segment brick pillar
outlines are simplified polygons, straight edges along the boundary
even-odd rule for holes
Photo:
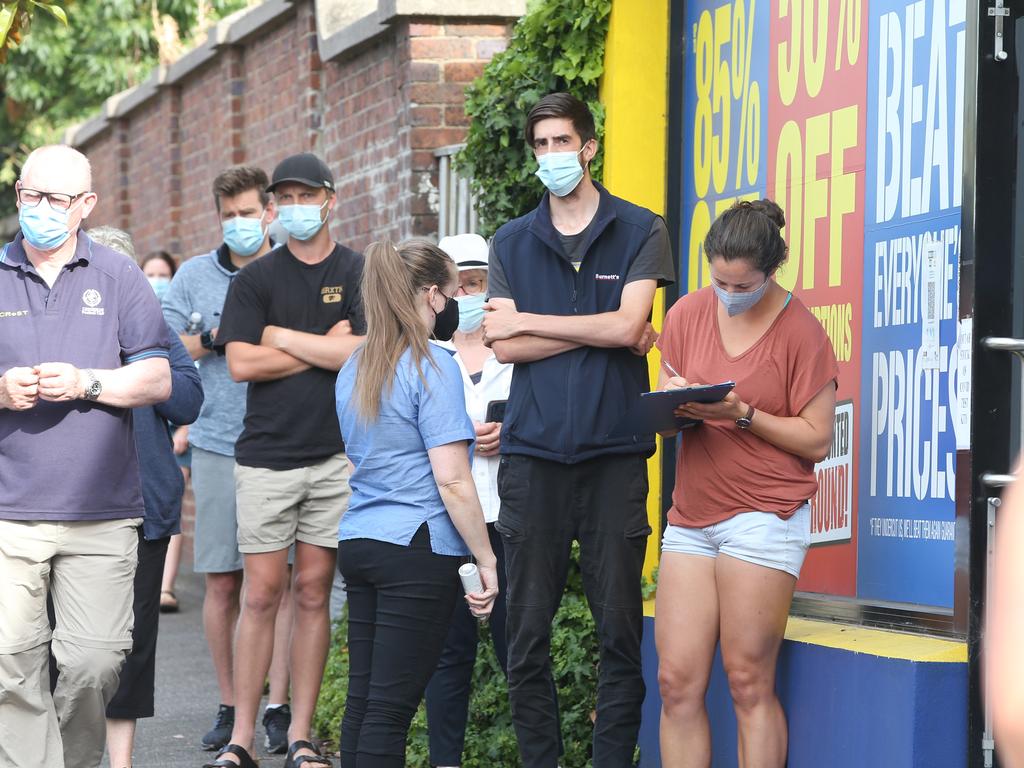
[[[175,84],[166,88],[163,95],[168,101],[168,212],[167,249],[172,253],[181,253],[182,201],[182,141],[180,119],[182,109],[181,88]]]
[[[406,23],[398,32],[400,47],[404,44],[402,90],[409,129],[405,168],[409,172],[410,184],[403,192],[402,211],[411,217],[410,233],[414,236],[431,236],[437,233],[438,188],[437,165],[432,150],[465,141],[468,122],[464,111],[465,89],[483,70],[489,60],[506,47],[511,28],[504,24],[482,24],[441,19]]]
[[[225,50],[223,66],[226,73],[228,100],[228,122],[230,157],[232,164],[244,164],[246,157],[244,142],[244,114],[245,66],[244,49],[240,46],[232,46]]]
[[[130,189],[130,174],[131,148],[129,142],[130,135],[128,122],[124,117],[115,121],[113,128],[116,145],[115,149],[116,167],[116,190],[114,204],[115,210],[112,220],[117,227],[129,231],[132,212]]]
[[[319,55],[317,33],[315,3],[311,0],[297,7],[296,22],[298,26],[300,61],[304,63],[300,68],[300,85],[305,85],[300,108],[305,128],[304,142],[306,149],[322,156],[324,152],[323,139],[324,88],[323,65]]]

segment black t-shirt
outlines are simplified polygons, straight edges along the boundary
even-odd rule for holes
[[[323,335],[340,320],[349,320],[354,334],[365,334],[366,327],[359,290],[364,256],[337,244],[331,254],[319,264],[309,265],[296,259],[284,244],[240,270],[228,291],[217,337],[218,348],[236,340],[259,345],[264,328],[270,325]],[[344,449],[336,415],[334,390],[337,372],[316,367],[275,381],[249,383],[243,430],[236,444],[235,458],[240,465],[281,470],[312,465]]]

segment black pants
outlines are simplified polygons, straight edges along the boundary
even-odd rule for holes
[[[368,539],[339,541],[340,568],[347,585],[349,612],[348,636],[350,660],[349,688],[340,739],[342,768],[388,768],[404,766],[408,728],[440,656],[455,604],[462,592],[457,570],[466,558],[437,555],[431,551],[428,528],[423,524],[407,547]]]
[[[428,724],[431,766],[461,766],[471,689],[472,675],[477,653],[480,623],[472,615],[464,600],[458,600],[453,612],[444,647],[436,669],[426,689],[426,709]],[[507,675],[506,605],[505,593],[507,588],[502,542],[492,523],[487,526],[492,548],[497,558],[499,593],[488,621],[488,625],[497,660]]]
[[[141,525],[139,531],[138,565],[135,573],[133,609],[134,613],[133,646],[121,670],[118,689],[107,707],[107,717],[117,719],[135,719],[152,717],[154,713],[155,667],[157,640],[160,613],[159,606],[165,560],[170,537],[150,541],[143,539]]]
[[[602,457],[570,466],[519,455],[502,456],[498,479],[501,509],[497,527],[504,541],[508,584],[507,603],[508,672],[512,715],[524,768],[555,768],[560,744],[557,702],[553,697],[550,655],[551,624],[566,583],[572,540],[579,540],[582,577],[600,643],[597,715],[593,738],[593,768],[627,768],[632,766],[645,690],[641,668],[642,604],[640,582],[646,542],[651,530],[646,517],[647,476],[645,459],[638,455]]]

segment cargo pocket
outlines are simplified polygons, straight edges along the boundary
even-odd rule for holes
[[[523,507],[527,497],[526,490],[525,463],[519,457],[505,455],[500,458],[497,481],[500,505],[498,518],[494,527],[506,542],[515,543],[523,541],[526,536],[525,516]]]

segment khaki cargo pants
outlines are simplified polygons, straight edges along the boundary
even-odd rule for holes
[[[133,582],[137,561],[137,528],[142,519],[77,522],[35,522],[0,520],[0,754],[0,768],[96,768],[101,761],[105,743],[105,707],[117,689],[119,670],[131,645]],[[52,594],[56,620],[51,648],[59,671],[57,686],[51,697],[48,662],[51,634],[46,607],[47,592]]]

